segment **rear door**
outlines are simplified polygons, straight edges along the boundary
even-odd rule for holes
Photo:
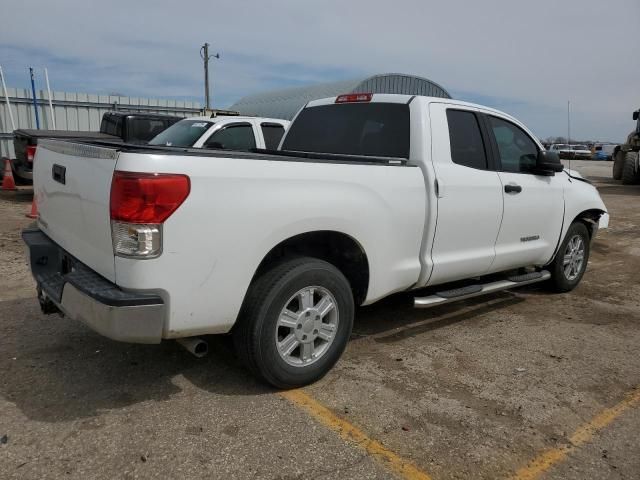
[[[542,265],[550,260],[557,244],[562,227],[564,212],[563,179],[565,175],[545,176],[532,173],[540,147],[530,134],[521,127],[508,119],[487,114],[486,122],[496,154],[504,204],[503,222],[496,242],[496,258],[491,270],[498,271],[529,265]]]
[[[430,109],[432,140],[432,155],[437,185],[437,223],[431,254],[434,267],[428,283],[435,284],[484,274],[490,269],[495,257],[495,242],[499,231],[503,208],[502,187],[498,174],[493,168],[486,139],[478,111],[472,108],[432,103]]]
[[[38,208],[38,226],[55,242],[72,255],[109,280],[115,281],[114,260],[111,233],[109,204],[111,182],[118,156],[117,150],[81,144],[48,140],[40,140],[34,163],[34,193]]]

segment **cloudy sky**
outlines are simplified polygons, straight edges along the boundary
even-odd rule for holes
[[[567,100],[571,100],[572,137],[620,141],[633,127],[631,112],[640,106],[639,0],[469,0],[321,1],[287,0],[270,1],[160,0],[99,1],[85,0],[22,0],[3,3],[0,33],[0,60],[9,86],[28,88],[28,66],[48,67],[53,90],[95,93],[117,92],[123,95],[203,100],[202,65],[198,48],[207,40],[222,59],[212,61],[212,94],[215,107],[225,107],[244,95],[271,89],[387,72],[399,72],[425,76],[444,86],[454,97],[489,105],[513,114],[530,126],[539,136],[567,135]]]

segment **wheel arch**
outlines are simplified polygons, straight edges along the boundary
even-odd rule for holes
[[[564,241],[568,231],[571,225],[576,222],[583,223],[587,229],[590,239],[593,240],[599,225],[599,220],[601,216],[608,213],[606,210],[597,207],[587,208],[582,210],[577,214],[571,217],[566,215],[562,230],[552,257],[546,265],[550,264],[554,261],[560,250],[561,246]],[[569,217],[572,221],[567,221]]]
[[[602,215],[608,213],[604,210],[599,208],[592,208],[583,211],[576,215],[570,224],[579,221],[585,224],[589,233],[591,240],[593,237],[597,231],[598,227],[599,220]]]
[[[356,306],[362,304],[366,298],[369,287],[370,275],[370,269],[369,260],[365,251],[361,244],[351,236],[343,232],[332,230],[319,230],[301,233],[289,237],[281,241],[270,250],[263,258],[256,269],[252,278],[251,283],[267,270],[285,259],[295,256],[307,256],[321,259],[330,263],[340,270],[350,283]]]

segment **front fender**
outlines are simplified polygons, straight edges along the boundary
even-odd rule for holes
[[[609,218],[608,210],[595,186],[585,181],[575,178],[570,178],[570,182],[564,191],[565,211],[563,225],[554,256],[554,258],[571,224],[575,221],[583,216],[588,216],[588,218],[597,217],[593,219],[597,224],[594,233],[601,228],[608,228]]]

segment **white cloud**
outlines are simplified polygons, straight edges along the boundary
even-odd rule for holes
[[[86,90],[101,88],[143,95],[200,96],[202,87],[199,45],[208,40],[223,58],[213,62],[214,98],[229,102],[242,95],[289,84],[346,78],[365,73],[397,71],[427,76],[451,90],[498,98],[499,107],[510,109],[542,136],[565,133],[567,99],[572,100],[575,136],[620,139],[632,128],[630,112],[640,105],[640,64],[637,53],[637,36],[640,7],[638,0],[529,1],[487,0],[482,2],[397,0],[393,2],[324,0],[320,1],[162,1],[96,2],[83,0],[25,1],[3,4],[3,27],[0,31],[0,45],[6,51],[20,47],[26,66],[33,62],[31,55],[48,64],[52,78],[65,85],[87,85]],[[55,62],[54,56],[69,63]]]

